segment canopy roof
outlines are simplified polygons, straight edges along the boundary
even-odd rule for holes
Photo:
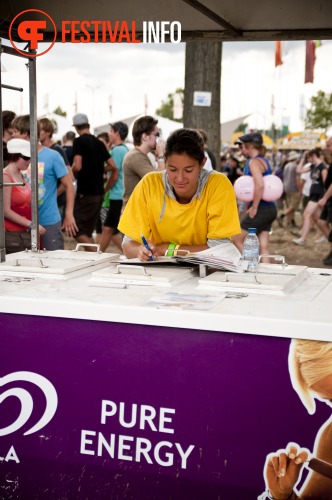
[[[310,130],[305,130],[303,131],[286,134],[288,135],[284,137],[277,140],[277,145],[278,149],[308,150],[312,149],[316,147],[324,147],[327,139],[326,135],[318,131]]]
[[[56,24],[59,42],[61,40],[62,20],[108,20],[112,22],[124,20],[130,24],[132,20],[136,21],[138,38],[141,38],[143,21],[155,21],[159,20],[180,21],[182,29],[182,41],[191,40],[217,40],[224,41],[272,40],[331,39],[332,0],[264,0],[251,0],[250,2],[242,0],[162,0],[156,3],[150,0],[128,1],[100,0],[96,2],[84,2],[80,0],[47,0],[3,0],[0,5],[0,37],[8,38],[9,25],[18,13],[30,9],[39,9],[49,14]],[[43,41],[52,40],[54,36],[52,24]],[[16,21],[13,25],[13,37],[17,28]],[[90,33],[95,28],[89,28]]]

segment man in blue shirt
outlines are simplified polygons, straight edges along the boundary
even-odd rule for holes
[[[122,249],[122,235],[117,229],[122,210],[124,186],[123,185],[123,171],[122,166],[124,157],[128,151],[128,149],[124,142],[128,134],[128,126],[123,122],[120,121],[110,124],[110,141],[113,146],[111,153],[112,159],[113,159],[118,170],[118,175],[116,179],[112,173],[108,179],[104,191],[109,193],[110,205],[105,221],[103,225],[102,236],[100,242],[101,251],[105,252],[112,238],[112,240],[121,251]]]

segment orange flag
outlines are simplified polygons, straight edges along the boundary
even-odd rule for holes
[[[281,41],[276,41],[275,44],[275,67],[276,67],[283,64],[282,58],[281,55]]]
[[[305,69],[305,83],[313,83],[314,79],[314,67],[316,58],[315,55],[315,41],[311,40],[307,40],[306,43],[306,48]]]

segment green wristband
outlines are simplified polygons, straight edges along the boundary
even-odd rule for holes
[[[174,243],[170,243],[168,247],[168,249],[166,255],[166,256],[170,256],[170,258],[173,254],[173,252],[175,248],[176,244]]]

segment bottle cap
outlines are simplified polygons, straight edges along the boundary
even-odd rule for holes
[[[248,231],[248,233],[252,234],[256,234],[256,228],[249,228]]]

